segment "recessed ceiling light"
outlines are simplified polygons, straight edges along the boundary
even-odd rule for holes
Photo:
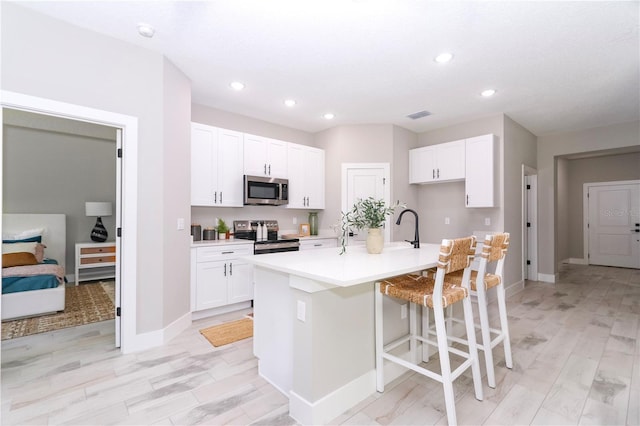
[[[485,97],[489,97],[493,96],[496,92],[496,90],[494,89],[487,89],[481,92],[481,96]]]
[[[230,82],[230,87],[235,90],[239,91],[244,89],[245,87],[245,85],[244,84],[240,82],[235,81],[231,83]]]
[[[453,58],[453,54],[446,52],[444,52],[435,57],[434,60],[439,63],[446,63],[452,60]]]
[[[154,36],[155,32],[155,30],[151,25],[143,23],[139,23],[137,27],[138,29],[139,34],[145,37],[150,38]]]
[[[296,105],[296,101],[292,99],[288,99],[284,101],[284,104],[288,107],[292,107]]]
[[[332,113],[325,113],[323,116],[325,119],[330,120],[334,118],[336,116]]]

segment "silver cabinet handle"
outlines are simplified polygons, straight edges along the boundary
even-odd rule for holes
[[[224,275],[226,278],[227,274],[227,265],[225,262],[224,267]]]
[[[217,191],[214,191],[214,203],[217,203]]]
[[[439,178],[439,167],[437,170],[437,178]]]
[[[467,193],[466,198],[466,205],[470,204],[469,203],[469,196]]]
[[[224,251],[220,254],[232,254],[235,252],[233,251]]]
[[[269,163],[268,170],[268,175],[271,175],[271,166]]]
[[[435,169],[432,169],[432,178],[435,179]]]
[[[232,272],[232,263],[230,263],[229,266],[230,275],[234,274]]]
[[[264,167],[264,173],[266,176],[267,172],[267,166],[265,162]]]
[[[220,203],[224,202],[223,201],[223,194],[221,190],[220,195]]]

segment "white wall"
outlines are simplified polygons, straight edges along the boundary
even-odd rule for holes
[[[53,19],[8,2],[2,2],[2,74],[1,89],[15,92],[137,117],[138,121],[138,221],[122,231],[137,233],[138,249],[136,257],[138,276],[136,282],[122,284],[136,286],[137,300],[136,333],[142,333],[161,329],[170,318],[164,319],[164,303],[174,303],[176,300],[163,300],[165,282],[161,260],[171,259],[173,267],[180,271],[188,271],[189,253],[179,245],[167,244],[175,230],[175,222],[168,228],[163,212],[182,200],[181,193],[188,192],[188,187],[165,186],[165,175],[169,175],[177,182],[189,182],[187,156],[177,156],[175,163],[168,171],[165,166],[165,155],[171,155],[177,143],[184,150],[184,141],[165,138],[164,131],[167,126],[189,126],[189,122],[179,123],[180,117],[165,117],[164,104],[175,99],[165,99],[165,61],[160,54]],[[179,296],[179,306],[188,306],[189,294],[188,279],[179,283],[173,282],[168,284],[175,286],[182,284],[176,292]],[[182,237],[189,240],[188,226]]]
[[[546,274],[555,274],[557,269],[557,263],[563,259],[558,256],[555,244],[556,227],[555,218],[557,207],[555,201],[555,160],[557,156],[581,153],[604,153],[608,150],[620,148],[633,147],[640,145],[640,121],[635,121],[574,132],[542,136],[538,137],[538,180],[539,196],[538,201],[539,223],[539,272]]]

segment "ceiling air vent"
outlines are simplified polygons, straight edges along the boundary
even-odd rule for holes
[[[431,115],[431,113],[425,110],[417,112],[408,115],[407,117],[413,120],[414,120],[425,117]]]

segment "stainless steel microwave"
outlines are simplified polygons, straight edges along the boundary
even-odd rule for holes
[[[288,179],[284,179],[256,176],[244,175],[244,205],[284,205],[288,204]]]

